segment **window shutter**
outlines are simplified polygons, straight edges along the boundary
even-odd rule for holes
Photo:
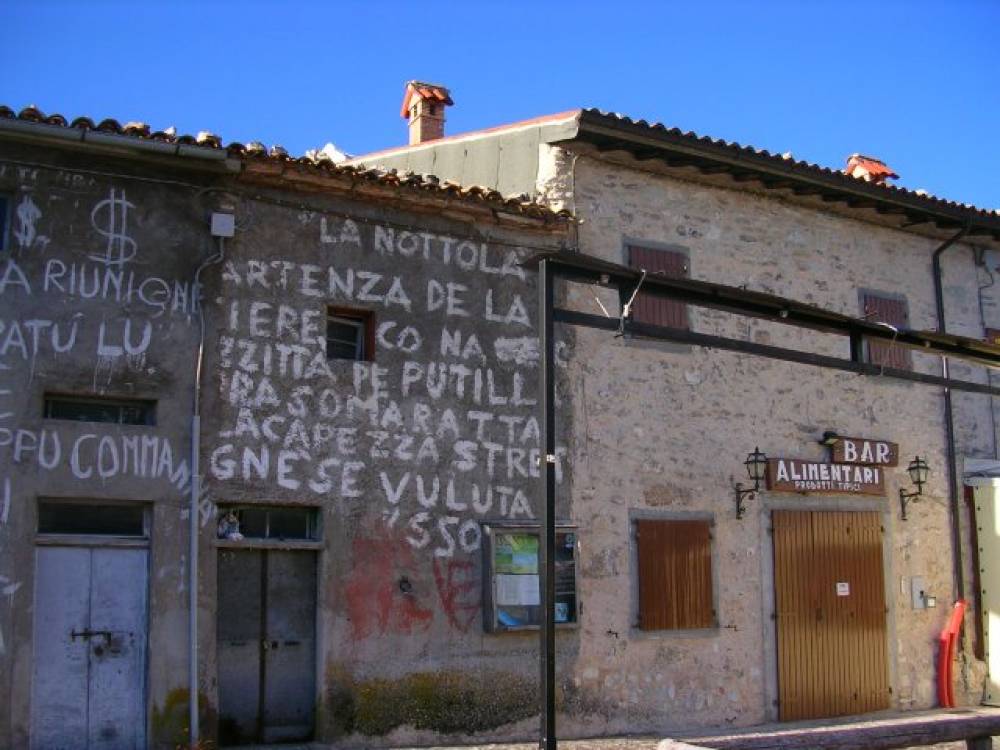
[[[645,294],[640,291],[635,300],[632,313],[635,321],[674,328],[688,329],[689,325],[686,305],[679,301],[653,297]],[[652,248],[629,246],[629,262],[631,267],[645,270],[650,274],[659,274],[672,278],[688,278],[688,257],[681,252]]]
[[[863,293],[863,314],[868,322],[884,322],[901,329],[909,327],[907,306],[905,300],[881,296],[873,293]],[[899,369],[912,369],[912,359],[908,349],[888,341],[876,340],[867,340],[868,359],[872,364]]]
[[[639,606],[639,627],[644,630],[711,628],[715,623],[713,600],[711,562],[711,527],[709,521],[684,521],[640,520],[636,522],[637,528]]]

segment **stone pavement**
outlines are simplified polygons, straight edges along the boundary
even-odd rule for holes
[[[937,750],[966,750],[965,738],[1000,736],[1000,708],[977,706],[964,708],[906,712],[886,711],[859,718],[853,717],[760,725],[737,730],[673,733],[675,738],[653,737],[624,737],[560,740],[557,746],[562,750],[875,750],[930,748]],[[416,745],[394,745],[395,750],[538,750],[537,742],[512,742],[438,746]],[[352,750],[366,747],[360,744],[327,745],[312,743],[305,745],[282,746],[282,750]],[[977,750],[992,746],[987,740],[977,745]]]

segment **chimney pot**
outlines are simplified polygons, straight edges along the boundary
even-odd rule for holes
[[[449,91],[441,85],[417,81],[409,81],[406,85],[400,115],[409,121],[409,144],[414,145],[442,138],[444,134],[445,118],[445,107],[453,104]]]

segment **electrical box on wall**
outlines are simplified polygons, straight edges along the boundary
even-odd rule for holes
[[[233,214],[227,213],[213,212],[211,216],[211,234],[215,237],[232,238],[235,233],[235,218]]]

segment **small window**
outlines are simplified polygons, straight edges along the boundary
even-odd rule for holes
[[[700,629],[716,627],[712,579],[711,520],[635,520],[635,531],[638,567],[638,627],[643,631]]]
[[[861,293],[862,310],[865,321],[886,324],[900,330],[908,328],[909,324],[907,303],[904,297],[867,291]],[[890,340],[866,340],[866,353],[867,361],[875,365],[898,369],[912,369],[912,357],[909,349]]]
[[[343,359],[361,361],[370,361],[374,359],[374,314],[370,311],[330,306],[328,310],[326,342],[328,359]]]
[[[62,534],[131,537],[146,537],[146,513],[143,505],[115,504],[95,504],[80,502],[45,500],[38,502],[38,534]]]
[[[44,418],[88,422],[97,422],[127,425],[138,425],[151,426],[155,425],[155,401],[138,399],[117,399],[97,397],[82,397],[49,395],[44,398]]]
[[[217,533],[218,538],[236,541],[244,539],[299,540],[314,541],[319,539],[316,508],[308,507],[241,506],[220,508]]]
[[[540,562],[540,534],[537,527],[527,528],[488,526],[484,530],[484,565],[488,583],[484,606],[484,627],[489,632],[500,632],[540,628],[542,615],[539,568]],[[576,581],[577,553],[576,532],[567,526],[556,530],[555,587],[555,607],[554,618],[557,625],[567,626],[576,625],[578,618],[578,599]]]
[[[680,249],[674,250],[630,245],[627,249],[629,267],[643,269],[649,274],[657,274],[671,278],[687,278],[689,274],[688,255]],[[687,306],[682,302],[644,294],[640,291],[637,295],[632,310],[632,318],[637,322],[685,330],[689,329]]]

